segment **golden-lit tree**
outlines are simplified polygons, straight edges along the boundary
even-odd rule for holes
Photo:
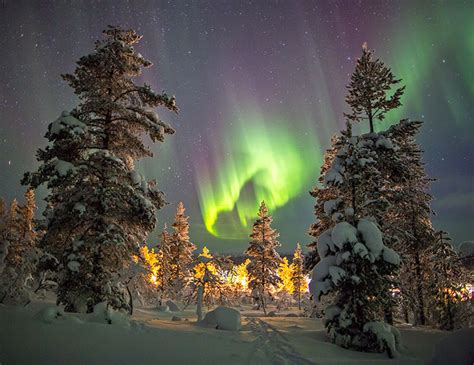
[[[303,261],[304,257],[299,243],[298,243],[293,255],[292,266],[291,280],[293,285],[293,292],[294,296],[298,303],[298,308],[301,309],[301,295],[307,291],[308,287],[306,277],[304,271],[304,263]]]
[[[204,245],[202,252],[198,255],[197,262],[194,267],[194,275],[192,283],[193,289],[193,296],[196,295],[198,320],[202,320],[202,306],[205,302],[209,307],[219,301],[222,303],[226,295],[227,285],[224,274],[224,271],[228,270],[230,265],[230,260],[216,256],[213,256]]]
[[[278,274],[280,281],[278,285],[278,290],[281,291],[285,292],[289,294],[293,294],[294,290],[292,278],[293,272],[293,268],[292,264],[290,264],[287,258],[285,257],[284,256],[279,265]]]

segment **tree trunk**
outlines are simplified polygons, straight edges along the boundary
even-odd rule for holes
[[[204,285],[202,285],[198,288],[197,297],[197,307],[196,312],[198,320],[198,322],[202,321],[203,319],[202,307],[203,303]]]
[[[416,276],[417,294],[418,318],[419,324],[424,325],[426,324],[426,319],[424,311],[424,304],[423,291],[422,276],[420,259],[418,250],[416,250],[415,255],[415,270]]]
[[[133,309],[134,311],[133,302],[133,297],[131,293],[130,289],[128,285],[126,285],[126,287],[129,297],[129,308],[130,306],[129,313],[131,315],[133,315]]]

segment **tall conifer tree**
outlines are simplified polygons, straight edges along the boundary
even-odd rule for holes
[[[265,297],[268,293],[269,287],[274,287],[279,284],[278,270],[281,259],[276,249],[280,245],[277,239],[279,235],[275,229],[271,228],[272,218],[268,213],[268,209],[262,200],[258,214],[258,218],[253,225],[252,232],[250,236],[251,240],[249,246],[244,253],[250,256],[251,261],[248,267],[249,281],[249,288],[253,289],[258,291],[263,311],[266,316],[266,308]]]
[[[47,200],[48,207],[44,214],[47,219],[47,231],[43,239],[43,246],[60,261],[59,278],[57,294],[58,302],[64,304],[66,311],[92,311],[96,304],[105,301],[114,308],[129,310],[121,272],[128,267],[131,257],[138,252],[139,246],[154,228],[156,221],[156,211],[164,205],[163,195],[154,181],[147,182],[133,167],[136,160],[153,154],[143,143],[142,136],[146,135],[154,142],[163,141],[167,134],[173,134],[174,130],[159,118],[154,109],[161,106],[176,113],[175,97],[155,93],[149,85],[138,85],[132,80],[141,74],[142,69],[153,65],[134,49],[142,37],[132,30],[110,27],[104,31],[105,38],[96,42],[94,52],[79,59],[74,73],[63,75],[80,100],[79,106],[70,112],[65,112],[55,121],[49,125],[46,137],[51,144],[44,149],[40,149],[37,154],[41,164],[37,172],[26,174],[22,182],[35,188],[44,183],[50,190]]]
[[[174,223],[172,225],[174,231],[171,238],[171,256],[172,274],[171,278],[172,294],[173,297],[180,297],[184,288],[187,286],[192,279],[193,275],[193,253],[196,249],[196,246],[190,242],[189,231],[189,217],[185,215],[184,203],[180,202],[177,207]]]

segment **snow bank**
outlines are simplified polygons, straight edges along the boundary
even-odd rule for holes
[[[432,358],[425,365],[444,365],[448,364],[452,365],[463,364],[474,364],[474,328],[468,328],[453,332],[438,342],[435,346]]]
[[[207,326],[225,330],[236,331],[240,330],[241,326],[241,315],[239,311],[235,309],[227,307],[219,306],[215,310],[208,312],[205,316],[202,324]]]

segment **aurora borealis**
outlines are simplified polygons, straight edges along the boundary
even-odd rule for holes
[[[314,219],[312,208],[314,203],[308,192],[316,183],[324,150],[329,146],[331,136],[343,127],[344,98],[348,81],[363,42],[367,43],[406,85],[401,108],[387,117],[386,123],[376,125],[377,131],[401,118],[422,119],[425,123],[419,141],[424,149],[428,173],[437,180],[433,185],[436,228],[448,231],[456,244],[474,238],[471,226],[474,218],[474,135],[473,131],[474,97],[474,2],[467,1],[144,1],[22,2],[7,0],[0,3],[1,47],[4,53],[0,60],[0,195],[7,200],[21,196],[25,189],[18,184],[22,173],[35,167],[34,151],[45,144],[43,136],[49,123],[64,110],[73,107],[78,102],[59,74],[73,70],[75,60],[93,50],[93,43],[108,23],[134,28],[144,36],[138,50],[156,65],[144,73],[142,81],[176,96],[180,109],[180,115],[162,115],[178,131],[161,145],[152,146],[156,157],[142,161],[140,167],[147,179],[156,179],[170,204],[159,213],[159,227],[172,219],[177,202],[183,201],[190,216],[192,240],[200,247],[206,245],[211,251],[242,252],[260,200],[266,201],[274,218],[273,226],[281,232],[282,251],[293,249],[297,242],[308,243],[307,228]],[[356,130],[366,130],[367,126],[359,125]]]
[[[309,135],[303,143],[289,127],[287,121],[279,121],[276,116],[264,120],[260,113],[256,112],[238,116],[230,131],[224,138],[221,151],[213,151],[214,159],[199,161],[197,172],[200,202],[204,223],[208,231],[218,238],[246,238],[252,220],[256,217],[255,206],[264,200],[269,208],[273,210],[282,207],[290,200],[300,195],[316,175],[316,164],[308,166],[305,157],[312,154],[316,159],[320,152],[317,148],[311,148],[312,142]],[[216,150],[222,145],[215,145]]]

